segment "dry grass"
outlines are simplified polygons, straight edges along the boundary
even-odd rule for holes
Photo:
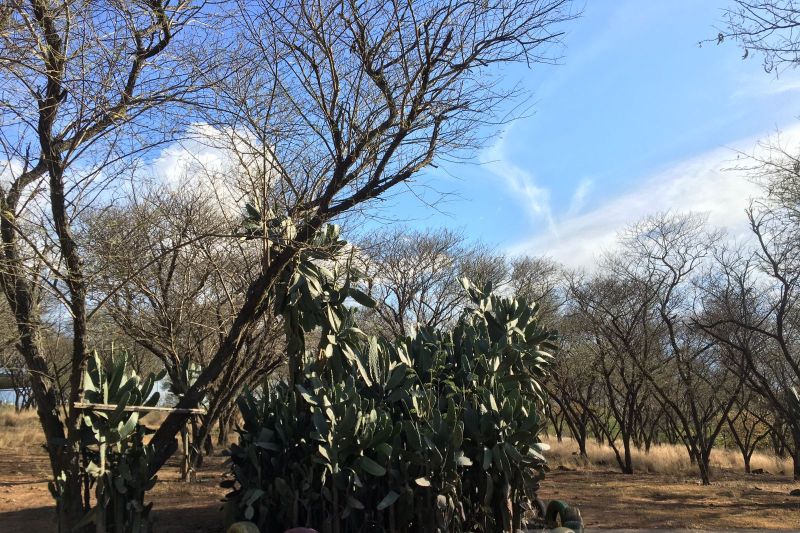
[[[15,412],[13,406],[0,405],[0,449],[29,449],[43,443],[41,428],[39,424],[38,418],[35,410],[27,410],[19,413]]]
[[[613,450],[607,445],[599,445],[594,440],[587,442],[588,460],[579,456],[577,444],[571,439],[566,438],[560,443],[554,438],[545,438],[544,441],[552,447],[545,455],[552,468],[565,467],[575,469],[617,469],[617,463]],[[648,453],[643,450],[633,450],[632,457],[635,472],[671,475],[695,475],[698,469],[690,463],[685,447],[679,445],[654,445]],[[782,475],[792,470],[791,459],[784,459],[756,451],[751,459],[751,468]],[[719,448],[712,451],[711,464],[713,470],[744,471],[744,464],[740,453],[734,449]]]
[[[565,467],[572,469],[616,469],[617,463],[612,449],[606,445],[599,445],[593,439],[587,442],[588,460],[579,456],[576,443],[571,438],[565,438],[560,443],[553,437],[543,439],[552,448],[545,454],[552,468]],[[42,442],[41,428],[35,411],[30,409],[17,414],[12,406],[0,405],[0,449],[31,449]],[[648,454],[641,450],[633,449],[633,463],[635,472],[671,475],[696,475],[696,469],[689,461],[686,450],[680,445],[654,445]],[[751,468],[782,475],[792,469],[791,460],[778,458],[766,453],[755,452],[751,460]],[[716,449],[712,454],[712,469],[740,472],[744,470],[743,460],[737,449]],[[155,428],[166,418],[166,413],[152,412],[143,417],[143,421],[148,427]]]
[[[17,413],[12,405],[0,405],[0,428],[27,426],[38,426],[38,418],[35,410],[30,409]]]
[[[39,445],[44,443],[44,439],[36,411],[32,409],[17,413],[13,406],[0,404],[0,450],[12,450],[39,449]],[[141,419],[146,426],[152,429],[157,429],[167,416],[165,412],[151,412],[144,415]],[[212,439],[216,442],[217,431],[215,427],[212,431]]]

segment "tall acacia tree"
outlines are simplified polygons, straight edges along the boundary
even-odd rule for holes
[[[258,267],[258,254],[250,242],[232,238],[224,215],[210,191],[199,188],[161,186],[137,191],[119,207],[111,207],[87,219],[87,250],[90,261],[103,264],[102,274],[96,284],[96,297],[106,300],[105,309],[110,318],[134,343],[148,351],[163,364],[175,391],[189,387],[193,368],[202,368],[222,337],[240,302],[243,286]],[[244,348],[227,362],[227,371],[214,382],[205,404],[207,413],[192,420],[194,449],[192,455],[196,463],[202,460],[202,450],[212,451],[211,430],[218,421],[223,444],[237,396],[245,386],[253,387],[282,362],[281,323],[274,315],[268,313],[251,332]]]
[[[412,334],[412,329],[420,327],[444,328],[454,324],[468,300],[459,281],[464,276],[482,288],[488,281],[495,287],[503,284],[506,273],[505,258],[486,250],[484,245],[469,243],[462,234],[444,229],[414,230],[399,226],[371,234],[358,242],[358,265],[367,280],[367,291],[378,304],[366,314],[365,319],[382,332],[390,332],[392,336],[401,337]]]
[[[247,288],[242,305],[214,355],[178,405],[192,408],[202,400],[210,384],[225,369],[227,360],[241,349],[251,327],[270,308],[270,293],[281,275],[323,226],[413,177],[444,155],[455,156],[480,144],[485,125],[497,120],[503,103],[516,92],[501,82],[500,69],[510,63],[552,63],[551,47],[561,36],[560,24],[576,16],[567,0],[509,0],[472,2],[436,1],[413,2],[291,1],[239,1],[229,29],[235,41],[226,62],[230,69],[209,97],[207,122],[230,138],[229,146],[254,170],[253,184],[268,183],[270,194],[251,198],[267,226],[282,228],[280,235],[264,231],[262,267]],[[170,413],[153,438],[157,470],[174,448],[174,438],[186,415]]]
[[[19,337],[18,349],[25,360],[55,479],[65,480],[58,484],[59,529],[67,531],[81,518],[87,498],[82,497],[79,470],[80,412],[70,406],[81,397],[81,378],[88,354],[88,323],[94,310],[87,303],[93,273],[86,268],[80,243],[75,230],[83,211],[102,205],[116,166],[127,164],[154,145],[172,137],[163,119],[169,103],[185,100],[196,88],[191,69],[185,68],[194,48],[188,23],[202,6],[188,0],[108,1],[89,2],[74,0],[11,0],[0,7],[2,53],[0,57],[0,148],[3,152],[2,183],[0,187],[0,284],[14,315]],[[63,418],[59,416],[60,400],[43,350],[41,288],[51,291],[66,313],[72,348],[68,369],[68,401]]]
[[[658,325],[652,319],[652,311],[656,296],[651,286],[638,279],[624,279],[618,274],[629,268],[630,259],[620,255],[605,258],[598,273],[589,278],[574,276],[570,279],[569,296],[569,312],[592,340],[586,345],[592,352],[590,361],[597,372],[603,389],[605,405],[597,409],[584,411],[593,421],[593,425],[608,442],[623,473],[632,474],[634,470],[632,450],[638,427],[638,414],[650,395],[647,376],[636,362],[636,357],[651,359],[659,348]]]
[[[663,213],[645,219],[629,228],[622,239],[625,254],[632,259],[629,268],[619,273],[622,279],[640,279],[655,297],[652,303],[652,319],[659,324],[660,348],[646,354],[632,353],[633,358],[648,380],[654,396],[670,420],[698,470],[703,485],[710,484],[710,455],[743,383],[743,376],[722,363],[716,343],[692,324],[698,299],[695,287],[703,263],[712,255],[714,243],[720,241],[720,235],[707,229],[705,217],[693,214],[679,215]]]
[[[785,204],[785,197],[769,195],[764,199],[754,203],[747,212],[755,242],[753,247],[725,250],[717,255],[718,269],[703,284],[705,315],[696,319],[697,324],[712,337],[729,348],[734,357],[732,363],[737,366],[750,387],[766,399],[772,408],[788,424],[791,434],[787,447],[791,449],[794,462],[793,475],[796,480],[800,479],[800,419],[792,408],[789,391],[800,384],[800,308],[797,301],[800,288],[800,237],[796,220],[796,204]],[[776,177],[786,178],[780,167],[775,167]]]
[[[578,446],[579,454],[584,458],[588,457],[586,445],[592,421],[599,418],[597,411],[598,399],[604,392],[604,384],[601,380],[601,374],[597,371],[598,360],[594,346],[593,330],[586,327],[586,317],[567,300],[556,316],[553,307],[548,308],[554,301],[554,285],[526,275],[523,280],[531,280],[530,285],[538,286],[539,290],[528,297],[537,302],[536,294],[543,303],[543,314],[550,323],[555,322],[562,340],[558,356],[553,363],[550,376],[543,385],[550,397],[552,403],[556,405],[562,414],[569,430]],[[581,274],[570,272],[565,276],[567,286],[577,286],[580,282],[575,279]],[[539,261],[522,259],[523,264],[536,263]],[[525,268],[525,274],[533,274]],[[546,267],[551,262],[544,260]]]

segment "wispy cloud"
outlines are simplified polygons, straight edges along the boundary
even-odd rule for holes
[[[566,215],[570,217],[578,215],[582,210],[586,204],[589,195],[595,182],[590,178],[584,178],[579,183],[572,196],[569,208]]]
[[[663,211],[706,213],[711,225],[726,229],[733,237],[747,234],[745,211],[751,198],[759,194],[758,186],[749,179],[745,171],[736,170],[736,150],[752,151],[757,139],[746,139],[730,147],[716,149],[674,164],[655,174],[644,178],[630,191],[613,198],[582,214],[574,206],[583,201],[587,192],[581,183],[573,197],[573,205],[563,218],[552,223],[551,228],[511,247],[509,254],[547,255],[568,265],[590,267],[600,253],[614,248],[618,233],[628,225],[648,215]],[[800,126],[795,126],[781,133],[783,144],[800,142]]]
[[[533,174],[527,170],[513,163],[506,155],[504,138],[509,134],[509,127],[495,144],[483,151],[480,157],[483,167],[501,179],[515,196],[531,220],[538,221],[544,220],[552,231],[555,227],[550,205],[550,193],[548,189],[538,185]]]
[[[800,75],[795,71],[785,71],[778,77],[766,75],[762,72],[758,71],[754,74],[743,74],[738,84],[738,89],[731,94],[731,98],[736,99],[743,99],[765,97],[800,91]]]

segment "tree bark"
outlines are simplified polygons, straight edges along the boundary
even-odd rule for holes
[[[623,474],[633,474],[633,469],[631,448],[630,435],[626,433],[622,436],[624,452],[624,464],[622,470]]]

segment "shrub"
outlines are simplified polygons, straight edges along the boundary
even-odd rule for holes
[[[325,316],[318,351],[307,352],[293,389],[285,381],[265,384],[259,394],[247,393],[238,400],[243,420],[238,443],[228,451],[233,478],[223,485],[235,489],[226,497],[230,520],[246,518],[269,532],[305,524],[325,532],[368,531],[499,531],[519,528],[547,468],[538,435],[542,427],[542,391],[538,385],[555,349],[556,334],[539,327],[536,305],[490,294],[490,286],[481,290],[463,281],[472,303],[451,331],[419,330],[414,336],[393,342],[363,335],[354,322],[353,311],[321,289],[316,316]]]

